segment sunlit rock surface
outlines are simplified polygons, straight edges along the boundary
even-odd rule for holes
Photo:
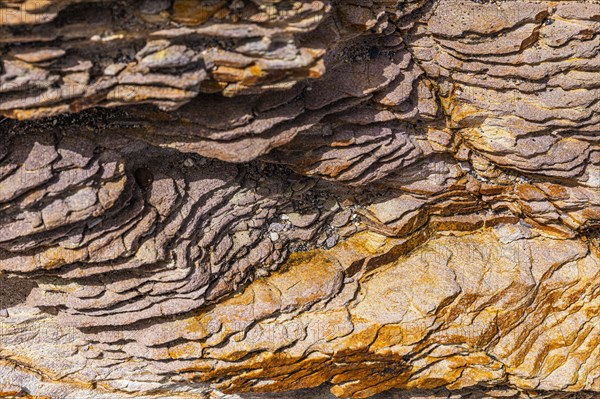
[[[600,398],[600,3],[596,1],[470,0],[367,1],[199,0],[138,0],[126,2],[81,0],[0,1],[0,397],[59,399],[241,399],[360,398],[393,399]]]

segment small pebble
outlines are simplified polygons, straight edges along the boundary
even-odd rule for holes
[[[347,209],[340,212],[338,212],[333,218],[331,222],[332,227],[338,228],[343,226],[347,224],[349,221],[352,214],[352,210]]]
[[[328,199],[323,203],[323,207],[327,210],[331,211],[335,211],[339,209],[339,205],[337,201],[334,199],[330,199],[332,198]]]
[[[333,247],[337,244],[339,237],[337,234],[333,234],[333,235],[327,238],[324,244],[324,246],[328,249],[332,248]]]
[[[276,232],[270,232],[269,236],[271,240],[271,241],[276,242],[279,238],[279,234]]]
[[[282,231],[284,229],[284,225],[280,223],[271,223],[269,226],[269,231],[278,233]]]

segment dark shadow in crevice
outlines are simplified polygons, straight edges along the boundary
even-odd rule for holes
[[[0,277],[0,310],[6,309],[25,303],[26,299],[33,288],[37,287],[36,282],[31,280],[18,278],[14,278]]]

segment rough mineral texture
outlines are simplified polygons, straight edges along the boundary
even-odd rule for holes
[[[0,0],[0,398],[89,399],[322,399],[338,398],[417,399],[591,399],[600,397],[600,3],[596,0]]]

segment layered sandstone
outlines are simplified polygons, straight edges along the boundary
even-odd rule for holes
[[[597,322],[600,306],[600,6],[597,1],[346,0],[138,0],[129,2],[78,0],[0,0],[0,398],[229,398],[591,398],[600,395],[600,328]]]

